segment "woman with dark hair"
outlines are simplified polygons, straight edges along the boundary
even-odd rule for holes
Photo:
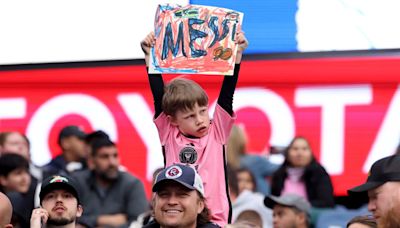
[[[240,168],[236,171],[237,175],[239,191],[239,194],[245,190],[248,190],[252,192],[256,192],[257,187],[255,179],[252,173],[249,169],[245,168]]]
[[[283,195],[287,193],[293,193],[302,196],[309,201],[312,206],[316,208],[325,208],[334,207],[334,203],[333,188],[329,174],[326,171],[318,162],[313,155],[310,145],[306,138],[302,137],[295,137],[289,145],[285,154],[285,160],[281,167],[273,174],[271,189],[271,194],[277,196]]]

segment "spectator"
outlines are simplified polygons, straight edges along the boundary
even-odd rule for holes
[[[0,178],[1,190],[4,192],[15,191],[25,193],[29,190],[30,182],[31,184],[31,179],[28,171],[29,167],[28,161],[20,155],[16,154],[4,154],[0,159]]]
[[[35,183],[42,180],[42,172],[41,168],[33,164],[31,160],[30,146],[30,142],[29,140],[25,135],[15,131],[12,131],[8,132],[4,132],[0,133],[0,156],[8,153],[13,153],[18,154],[24,157],[29,163],[29,170],[30,174],[37,180],[34,180]]]
[[[9,152],[15,153],[20,155],[24,157],[25,159],[30,160],[29,146],[29,142],[27,137],[18,132],[13,131],[9,132],[4,132],[0,133],[0,155]]]
[[[250,228],[263,228],[263,223],[260,215],[257,211],[251,210],[246,210],[242,212],[241,212],[237,218],[235,222],[235,224],[242,228],[247,226]]]
[[[256,190],[256,183],[253,174],[248,169],[244,168],[241,168],[236,171],[238,184],[239,190],[239,194],[245,190],[252,191],[250,192],[255,192]]]
[[[34,207],[34,199],[35,195],[36,185],[32,185],[32,178],[29,172],[29,164],[27,160],[19,154],[8,153],[0,157],[0,190],[5,193],[10,200],[13,205],[13,223],[17,224],[22,227],[29,227],[30,216],[31,212]]]
[[[11,223],[12,214],[13,212],[13,208],[11,203],[7,196],[0,192],[0,228],[12,228],[13,226]]]
[[[85,208],[83,215],[78,221],[80,224],[92,227],[101,227],[105,226],[112,227],[128,227],[130,223],[136,219],[138,215],[144,212],[148,209],[148,204],[144,190],[144,187],[141,181],[127,172],[123,172],[118,169],[120,164],[117,147],[108,137],[100,137],[92,141],[91,146],[91,154],[89,158],[89,165],[94,169],[75,172],[72,174],[76,179],[82,191],[82,204]]]
[[[368,204],[368,210],[371,211],[376,220],[378,227],[400,227],[400,155],[391,155],[393,156],[386,157],[374,162],[369,172],[368,178],[365,183],[349,190],[350,196],[362,196],[368,194],[369,201]]]
[[[280,197],[274,196],[267,196],[264,201],[265,206],[269,208],[273,209],[273,228],[286,228],[290,227],[295,228],[305,228],[310,227],[310,204],[302,197],[298,195],[292,194],[288,194]]]
[[[230,167],[236,170],[240,168],[241,168],[241,157],[245,155],[247,150],[248,139],[247,135],[245,131],[241,126],[234,124],[232,127],[228,140],[227,145],[227,150],[228,154],[227,158],[227,162]]]
[[[198,171],[202,177],[206,191],[206,198],[212,213],[212,220],[222,226],[226,225],[230,220],[230,202],[227,189],[226,176],[225,145],[235,118],[232,105],[234,92],[237,83],[242,55],[248,44],[243,32],[241,31],[235,33],[235,42],[237,45],[237,54],[235,58],[236,67],[235,65],[233,76],[225,76],[223,82],[212,121],[210,121],[209,112],[208,96],[201,86],[191,80],[183,78],[175,78],[164,87],[162,75],[158,74],[149,74],[148,77],[154,100],[155,110],[154,121],[156,125],[163,150],[165,165],[168,166],[176,163],[189,164],[199,168]],[[153,31],[140,43],[145,56],[146,63],[148,66],[150,55],[150,50],[156,39]]]
[[[31,215],[30,224],[30,228],[40,228],[44,226],[47,227],[64,227],[73,228],[76,224],[76,219],[82,215],[83,209],[80,203],[80,196],[76,184],[73,179],[66,176],[50,176],[43,181],[40,193],[40,201],[41,207],[33,210]]]
[[[210,212],[206,203],[203,182],[195,169],[189,166],[178,164],[166,168],[158,174],[152,189],[155,193],[153,197],[154,218],[155,220],[143,227],[146,228],[178,228],[182,227],[189,228],[217,228],[219,226],[210,222]]]
[[[270,181],[269,179],[272,175],[279,167],[279,165],[273,163],[265,156],[250,154],[246,154],[247,139],[246,135],[245,130],[237,125],[233,125],[228,141],[227,146],[227,150],[228,154],[227,159],[228,163],[232,168],[237,169],[241,168],[248,169],[252,174],[255,184],[256,189],[253,191],[257,191],[267,195],[270,193]]]
[[[357,216],[350,220],[347,225],[346,227],[349,228],[377,228],[377,224],[375,219],[371,216],[370,215],[366,216]]]
[[[238,224],[237,222],[241,213],[249,210],[257,212],[261,218],[262,222],[262,227],[272,227],[272,211],[264,206],[263,201],[265,196],[259,192],[255,192],[246,189],[239,193],[238,181],[236,170],[228,168],[228,178],[230,198],[232,199],[232,220],[236,227],[244,224]]]
[[[94,142],[97,140],[104,139],[102,138],[110,139],[109,137],[104,131],[100,130],[96,130],[86,135],[85,140],[85,146],[86,154],[88,155],[92,154],[91,150],[93,142]],[[91,168],[90,166],[89,168]]]
[[[85,148],[85,141],[84,141],[86,134],[77,126],[72,125],[64,127],[60,132],[58,139],[58,145],[60,146],[62,153],[51,160],[48,164],[43,167],[44,176],[49,176],[59,174],[67,175],[74,171],[86,169],[87,167],[86,161],[87,155]]]
[[[272,195],[280,196],[289,193],[300,195],[310,202],[311,205],[316,208],[325,208],[334,207],[334,203],[333,188],[329,174],[326,171],[316,160],[313,155],[308,141],[302,137],[295,137],[289,145],[285,155],[285,160],[282,166],[273,174],[271,190]]]

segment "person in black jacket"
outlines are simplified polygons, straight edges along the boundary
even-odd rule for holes
[[[69,175],[75,171],[87,170],[87,159],[88,155],[87,151],[85,147],[85,140],[86,134],[80,127],[73,125],[63,127],[59,133],[58,140],[58,144],[62,152],[61,154],[55,157],[47,164],[43,168],[43,178],[45,178],[54,175]]]
[[[274,173],[272,179],[271,194],[277,196],[283,195],[287,193],[292,193],[300,195],[309,201],[312,207],[317,208],[327,208],[334,207],[334,201],[333,188],[329,174],[326,171],[318,162],[315,158],[312,152],[308,141],[303,137],[295,137],[289,145],[285,154],[285,160],[281,167]]]

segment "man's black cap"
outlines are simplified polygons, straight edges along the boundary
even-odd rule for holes
[[[348,190],[348,193],[351,194],[364,193],[380,186],[387,182],[392,181],[400,181],[400,155],[393,155],[388,157],[383,158],[375,162],[372,166],[368,174],[368,179],[367,177],[366,183],[363,184]]]
[[[43,199],[47,193],[48,194],[51,191],[59,189],[63,189],[69,192],[75,196],[78,202],[80,205],[80,201],[78,188],[76,183],[72,178],[65,176],[58,175],[54,175],[49,177],[44,180],[43,180],[39,196],[40,200],[40,203],[42,203]]]
[[[85,139],[86,135],[86,133],[81,129],[77,126],[73,125],[71,125],[63,128],[60,132],[58,137],[58,141],[59,145],[61,141],[64,137],[65,138],[72,136],[75,136],[83,140]]]

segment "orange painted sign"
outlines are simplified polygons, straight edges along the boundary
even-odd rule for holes
[[[233,75],[237,46],[234,41],[236,32],[240,29],[243,17],[243,13],[228,9],[205,6],[193,5],[189,5],[184,7],[167,5],[160,5],[157,10],[155,22],[155,27],[156,43],[151,52],[151,63],[149,69],[150,73],[170,73],[203,74]]]

